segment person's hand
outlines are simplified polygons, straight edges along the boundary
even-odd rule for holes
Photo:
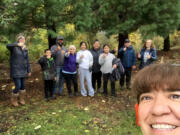
[[[62,48],[58,45],[56,49],[56,51],[62,50],[60,49]]]
[[[117,65],[115,63],[113,66],[113,69],[116,69],[117,67]]]
[[[147,58],[150,59],[151,57],[151,55],[147,55]]]
[[[80,57],[80,59],[84,58],[84,57],[83,53]]]
[[[17,44],[17,45],[21,47],[24,46],[24,43],[20,42]]]
[[[46,55],[46,58],[49,59],[51,58],[51,55]]]
[[[56,82],[56,77],[54,79]]]
[[[106,58],[107,54],[104,53],[103,56],[104,60]]]
[[[133,67],[132,65],[132,69],[135,70],[136,68],[135,64]]]
[[[65,51],[63,50],[61,51],[64,56],[65,52]]]
[[[68,53],[68,57],[70,55],[70,51],[68,51],[67,55]]]
[[[28,72],[28,77],[32,76],[31,75],[31,71],[29,74]]]
[[[138,58],[141,58],[141,54],[139,52],[138,54]]]
[[[126,51],[128,49],[126,47],[122,50]]]

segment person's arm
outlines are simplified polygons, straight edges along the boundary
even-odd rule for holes
[[[122,57],[125,51],[124,52],[124,47],[121,47],[118,52],[118,56]]]
[[[107,58],[102,57],[105,55],[103,54],[102,53],[99,57],[99,63],[101,66],[105,63],[105,59]]]
[[[151,59],[153,60],[157,60],[157,54],[155,48],[152,52]]]
[[[138,54],[138,58],[137,56],[138,60],[142,60],[143,56],[143,52],[142,54],[143,50],[141,50]]]
[[[64,58],[68,58],[70,54],[70,52],[66,52],[64,56],[66,57]]]
[[[56,48],[57,48],[54,44],[51,48],[51,52],[54,57],[56,53]]]
[[[76,57],[76,61],[79,65],[82,61],[82,59],[80,57],[81,53],[79,52],[78,52]]]
[[[92,67],[93,63],[93,57],[90,51],[89,52],[89,57],[90,61],[89,66]]]
[[[18,43],[15,43],[11,44],[7,44],[6,46],[8,50],[12,50],[13,48],[18,46]]]
[[[40,58],[38,62],[41,66],[42,65],[45,63],[45,56],[44,56]]]

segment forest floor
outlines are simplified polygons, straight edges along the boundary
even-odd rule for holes
[[[42,73],[39,65],[35,63],[31,63],[32,72],[32,76],[26,80],[27,100],[26,98],[27,104],[26,105],[15,108],[10,104],[10,95],[14,86],[13,82],[9,77],[9,68],[8,64],[0,64],[0,134],[5,135],[87,135],[141,135],[139,127],[137,127],[135,123],[136,119],[135,118],[134,105],[136,101],[135,93],[131,90],[120,90],[118,81],[116,83],[116,87],[117,97],[111,97],[109,92],[109,96],[106,97],[99,93],[94,96],[93,98],[89,97],[84,97],[80,96],[71,98],[68,97],[67,92],[65,85],[64,84],[64,89],[66,96],[62,97],[58,96],[56,100],[51,100],[50,102],[46,102],[44,98],[44,90],[42,78]],[[173,49],[168,52],[158,52],[158,59],[157,63],[163,58],[166,63],[180,64],[180,49]],[[135,73],[139,71],[134,71],[132,75],[137,74]]]

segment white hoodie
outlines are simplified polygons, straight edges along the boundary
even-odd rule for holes
[[[91,51],[85,50],[81,50],[77,52],[76,60],[78,64],[79,62],[79,67],[83,68],[84,69],[90,69],[88,68],[92,67],[93,63],[93,57],[91,53],[89,52]],[[82,58],[80,58],[82,54],[83,55],[85,56]]]

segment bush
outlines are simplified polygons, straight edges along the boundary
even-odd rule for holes
[[[32,45],[28,47],[29,51],[29,60],[32,62],[36,62],[42,55],[43,57],[44,51],[44,50],[48,48],[48,46],[46,45]]]
[[[2,44],[0,44],[0,53],[1,51],[0,56],[0,63],[8,62],[9,60],[9,54],[10,54],[7,48],[6,49],[6,45]]]

